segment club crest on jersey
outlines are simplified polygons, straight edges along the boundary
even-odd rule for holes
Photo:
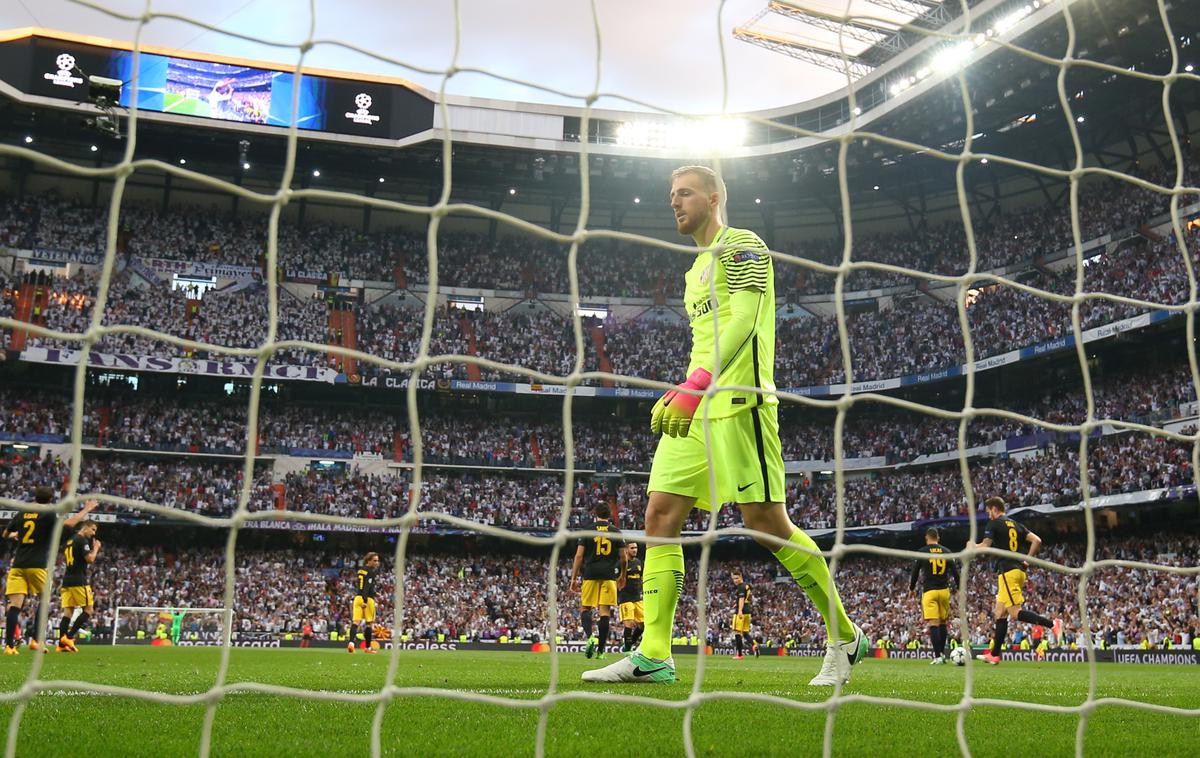
[[[713,268],[713,264],[710,263],[701,273],[699,277],[699,282],[702,284],[706,284],[710,278],[712,274]]]

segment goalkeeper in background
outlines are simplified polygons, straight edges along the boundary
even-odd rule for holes
[[[791,522],[784,505],[784,471],[778,427],[778,398],[769,392],[774,390],[775,302],[772,260],[763,241],[751,231],[726,227],[720,216],[726,188],[708,167],[686,166],[673,171],[670,200],[678,233],[691,237],[700,249],[685,277],[685,304],[693,336],[687,381],[667,393],[653,406],[650,429],[661,435],[652,464],[644,529],[648,538],[677,538],[693,506],[711,510],[731,501],[739,506],[745,526],[783,541],[785,545],[759,540],[784,566],[824,617],[827,633],[827,651],[821,670],[808,684],[831,685],[848,682],[852,666],[867,655],[867,636],[847,617],[824,558],[813,540]],[[604,668],[583,673],[588,682],[673,682],[677,679],[670,647],[676,608],[684,582],[684,561],[681,545],[650,543],[646,551],[643,578],[645,633],[637,652]],[[685,392],[705,390],[716,384],[744,386],[749,390],[724,390],[707,398]],[[709,458],[714,462],[715,494],[709,488]]]
[[[181,637],[183,620],[186,615],[186,610],[174,610],[171,615],[172,620],[170,633],[170,637],[173,645],[178,645]]]

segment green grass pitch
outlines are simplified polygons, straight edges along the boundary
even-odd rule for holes
[[[204,705],[170,705],[62,689],[38,694],[24,712],[15,753],[19,756],[75,755],[83,744],[90,755],[192,756],[198,750]],[[212,754],[226,756],[367,755],[374,704],[321,702],[253,693],[227,695],[217,710]],[[386,755],[526,756],[534,753],[538,711],[431,697],[405,697],[390,703],[382,723],[382,746]],[[593,756],[617,750],[644,755],[682,755],[683,710],[568,700],[550,710],[546,753],[553,756]],[[85,681],[177,694],[200,693],[214,682],[221,652],[209,649],[96,646],[72,655],[52,653],[45,658],[40,679]],[[826,715],[747,701],[719,701],[703,704],[694,715],[693,732],[699,755],[820,755]],[[544,693],[550,676],[550,655],[512,652],[401,652],[397,685],[434,687],[531,700]],[[236,649],[232,654],[228,682],[261,682],[306,689],[362,694],[383,686],[390,654],[350,655],[343,651]],[[834,755],[957,755],[954,715],[859,703],[840,707],[834,724]],[[1084,748],[1087,756],[1194,756],[1200,753],[1200,719],[1103,706],[1089,719]],[[966,733],[974,756],[1073,756],[1077,716],[978,706],[966,718]],[[976,665],[976,696],[1074,706],[1084,700],[1089,677],[1086,664],[1008,663],[996,668]],[[766,657],[756,660],[707,659],[703,689],[763,693],[798,701],[820,702],[829,692],[804,684],[820,665],[817,659]],[[932,667],[917,661],[869,660],[858,666],[848,692],[952,704],[961,697],[965,670],[954,666]],[[1099,665],[1096,696],[1122,697],[1192,709],[1200,707],[1200,678],[1194,667]],[[691,692],[696,658],[680,656],[682,682],[669,686],[597,686],[593,690],[682,700]],[[12,697],[27,676],[33,655],[24,650],[19,657],[0,659],[5,726],[16,709]],[[562,690],[584,689],[578,675],[593,664],[577,654],[559,656]]]
[[[164,104],[163,111],[186,115],[210,116],[210,108],[207,101],[196,99],[185,98],[182,94],[167,92],[164,96]]]

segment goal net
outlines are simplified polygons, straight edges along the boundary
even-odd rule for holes
[[[233,629],[233,610],[226,608],[185,608],[118,606],[114,612],[111,644],[116,645],[143,645],[166,646],[172,645],[214,647],[238,643],[238,635]]]
[[[104,503],[229,531],[224,572],[224,608],[183,609],[185,633],[216,641],[231,639],[239,532],[255,521],[271,520],[400,530],[392,557],[397,577],[403,578],[411,532],[423,525],[436,524],[551,550],[546,578],[547,638],[553,640],[567,595],[557,568],[575,540],[601,534],[572,528],[576,451],[572,431],[577,387],[584,382],[610,381],[664,392],[672,383],[583,369],[589,342],[580,313],[579,253],[585,242],[616,240],[692,257],[695,248],[610,228],[597,215],[589,191],[600,170],[591,136],[605,63],[596,17],[595,88],[575,97],[581,113],[578,148],[579,204],[573,230],[557,232],[493,208],[457,201],[452,111],[439,104],[442,180],[426,206],[297,186],[300,88],[294,87],[285,163],[274,188],[259,190],[138,154],[138,76],[133,76],[123,155],[117,163],[97,168],[60,160],[32,145],[0,145],[0,154],[76,176],[111,180],[113,187],[94,310],[71,332],[57,332],[6,316],[0,326],[67,343],[82,351],[75,377],[69,477],[65,498],[48,509],[63,514],[79,505],[88,356],[100,338],[117,335],[254,361],[246,418],[248,440],[236,506],[230,514],[181,511],[118,493],[98,493]],[[831,257],[771,250],[776,264],[831,284],[834,363],[843,374],[825,397],[776,391],[783,405],[833,411],[834,543],[825,553],[836,577],[838,563],[852,553],[915,560],[916,552],[846,541],[847,488],[843,431],[855,405],[884,404],[955,423],[966,514],[979,511],[966,452],[971,424],[982,418],[1003,419],[1078,438],[1077,465],[1087,537],[1086,558],[1077,566],[1032,559],[1036,568],[1077,578],[1081,643],[1089,653],[1089,680],[1073,703],[1056,705],[980,697],[973,665],[967,666],[961,698],[952,704],[848,692],[838,685],[824,702],[707,688],[703,645],[685,698],[564,689],[556,645],[549,646],[550,676],[543,693],[532,699],[430,687],[397,687],[402,645],[392,646],[386,681],[369,695],[325,693],[327,699],[379,704],[371,729],[372,755],[382,755],[381,730],[385,709],[396,697],[442,697],[536,711],[535,755],[545,755],[550,712],[565,700],[601,701],[684,711],[683,738],[687,755],[696,754],[693,717],[704,704],[722,700],[752,700],[779,707],[825,714],[824,755],[836,752],[835,724],[844,705],[910,709],[956,715],[960,752],[971,755],[965,722],[980,705],[1077,717],[1075,753],[1082,755],[1089,717],[1102,705],[1197,718],[1200,712],[1127,697],[1099,697],[1087,600],[1096,571],[1123,568],[1196,576],[1200,569],[1126,560],[1096,560],[1096,526],[1089,483],[1091,433],[1105,425],[1191,444],[1191,471],[1200,467],[1200,435],[1096,416],[1084,321],[1092,306],[1115,306],[1187,314],[1186,352],[1193,386],[1200,388],[1194,340],[1197,282],[1179,208],[1200,195],[1185,183],[1185,159],[1172,92],[1200,80],[1184,67],[1174,26],[1187,4],[1146,3],[1148,21],[1160,28],[1161,69],[1148,71],[1113,66],[1076,47],[1077,2],[1050,0],[997,11],[1001,3],[962,3],[957,21],[938,30],[918,23],[900,24],[911,43],[932,39],[933,46],[873,102],[857,86],[855,57],[846,52],[849,38],[894,21],[863,2],[816,14],[834,26],[835,54],[846,74],[847,116],[834,124],[744,115],[747,124],[802,146],[827,144],[823,164],[790,169],[832,176],[828,199],[843,236]],[[553,535],[544,537],[474,521],[426,505],[424,454],[417,392],[420,378],[438,361],[436,330],[439,258],[447,251],[443,225],[451,213],[495,222],[564,247],[574,352],[551,367],[504,364],[459,352],[448,360],[518,376],[534,384],[563,387],[561,409],[565,470],[562,505]],[[281,352],[336,355],[407,377],[408,418],[413,433],[410,507],[403,515],[369,519],[348,515],[255,510],[255,442],[268,361]],[[175,334],[107,320],[125,198],[135,171],[164,171],[176,179],[270,207],[265,260],[267,328],[250,344],[194,342]],[[428,293],[415,360],[397,361],[282,333],[280,325],[287,298],[281,293],[279,240],[283,207],[303,200],[346,203],[428,217]],[[957,317],[964,384],[961,407],[946,409],[856,387],[864,341],[851,331],[846,294],[868,275],[906,282],[914,292],[949,286]],[[977,405],[977,331],[967,309],[982,287],[999,285],[1029,303],[1069,310],[1069,330],[1060,336],[1075,350],[1086,405],[1082,421],[1063,423]],[[1187,274],[1185,303],[1087,289],[1080,185],[1091,179],[1112,180],[1170,200],[1170,240]],[[1064,187],[1068,195],[1072,278],[1065,290],[1034,286],[1010,278],[983,258],[975,236],[986,199],[969,189],[965,176],[985,163],[1024,172],[1033,182]],[[896,154],[918,156],[924,166],[945,168],[955,200],[954,254],[927,256],[928,270],[884,257],[858,258],[855,223],[865,206],[851,199],[871,189],[850,186],[850,167],[874,162],[885,176]],[[974,59],[993,50],[1039,62],[1049,72],[1032,91],[1054,106],[1035,120],[1053,119],[1068,134],[1075,150],[1051,167],[993,152],[975,126],[978,113],[992,104],[974,103],[967,70]],[[1164,177],[1160,182],[1088,161],[1084,131],[1105,116],[1086,112],[1071,77],[1132,79],[1161,91]],[[870,108],[885,108],[943,84],[938,105],[956,111],[941,134],[897,136],[870,128]],[[720,526],[714,514],[702,535],[667,541],[700,547],[695,626],[704,640],[712,589],[707,567],[718,535],[756,536],[744,528]],[[172,608],[120,608],[113,642],[139,644],[158,637]],[[230,645],[225,644],[214,684],[196,701],[207,709],[199,753],[209,755],[218,705],[240,685],[229,683]],[[100,0],[81,0],[79,4],[136,24],[134,67],[146,23],[168,18],[219,34],[223,31],[153,7],[133,16]],[[46,686],[41,657],[35,657],[9,723],[8,755],[13,755],[25,705]],[[1056,55],[1024,48],[1014,40],[1030,29],[1049,22],[1061,26],[1067,47]],[[708,162],[725,178],[740,169],[716,151],[663,152],[682,163]],[[294,46],[302,72],[314,45],[354,45],[321,39],[316,3],[310,4],[311,32]],[[454,57],[441,73],[444,84],[460,74],[466,58],[459,49],[459,5],[454,4]],[[394,637],[406,627],[405,582],[394,582]],[[1007,554],[994,548],[958,553],[968,578],[985,557]],[[131,687],[104,686],[108,693],[169,703],[168,696]],[[381,50],[359,52],[415,72],[427,69]],[[738,86],[726,72],[720,37],[708,53],[721,64],[723,94]],[[255,683],[256,692],[311,698],[307,690]],[[965,579],[957,601],[960,629],[971,628]],[[5,508],[29,505],[7,496],[0,501]],[[1018,94],[1036,83],[1011,82]],[[560,96],[536,81],[523,85]],[[970,539],[983,537],[972,517]]]

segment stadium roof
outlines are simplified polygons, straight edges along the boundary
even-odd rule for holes
[[[816,63],[733,41],[733,30],[772,4],[769,0],[727,0],[718,24],[718,3],[695,4],[703,10],[683,12],[679,3],[609,0],[596,4],[603,56],[600,89],[667,109],[699,113],[723,110],[718,42],[723,44],[731,88],[728,109],[734,111],[760,110],[803,102],[845,87],[845,75]],[[591,92],[595,78],[595,36],[589,3],[528,0],[516,14],[509,3],[461,2],[461,67],[472,67],[582,95]],[[141,44],[266,61],[295,62],[296,50],[249,41],[231,35],[259,36],[294,44],[304,40],[310,27],[304,0],[208,0],[202,4],[182,0],[157,0],[152,7],[157,14],[174,14],[223,30],[225,34],[164,17],[144,26]],[[432,69],[443,69],[451,62],[453,17],[450,3],[397,3],[348,0],[336,8],[317,2],[314,38],[340,42]],[[138,24],[64,0],[41,0],[37,2],[0,3],[0,29],[33,26],[118,40],[132,40]],[[395,66],[342,46],[319,44],[305,58],[308,66],[402,77],[437,91],[442,77]],[[582,105],[576,101],[479,74],[453,76],[446,86],[450,94],[528,102]],[[849,10],[901,23],[942,8],[942,0],[852,0]],[[818,23],[772,13],[768,29],[836,48],[836,36]],[[846,9],[844,0],[806,0],[788,4],[839,15]],[[862,31],[845,39],[851,53],[869,56],[870,41],[882,36]],[[135,18],[144,11],[141,0],[105,0],[102,5]],[[627,109],[638,107],[613,98],[601,98],[599,107]]]
[[[508,203],[509,189],[519,187],[522,200],[554,207],[554,218],[579,196],[580,141],[589,142],[592,201],[609,204],[622,219],[634,197],[654,197],[677,154],[620,145],[618,131],[629,113],[596,111],[584,138],[577,108],[529,105],[461,97],[451,99],[456,197],[474,202]],[[1172,66],[1155,0],[1079,0],[1075,5],[1076,56],[1115,68],[1075,65],[1068,70],[1064,83],[1087,164],[1136,172],[1137,157],[1154,152],[1150,162],[1173,165],[1160,82],[1135,77],[1142,72],[1163,74]],[[982,210],[994,210],[1009,197],[1037,193],[1049,203],[1063,202],[1066,181],[1004,164],[1004,158],[1059,168],[1071,167],[1076,153],[1056,87],[1059,67],[994,45],[983,45],[964,69],[974,135],[972,150],[993,156],[989,164],[967,166],[967,197]],[[826,95],[807,105],[768,113],[771,124],[756,123],[740,159],[724,163],[732,193],[753,211],[771,211],[780,230],[830,223],[838,214],[838,136],[852,128],[845,93]],[[864,80],[855,98],[864,107],[856,129],[955,153],[962,149],[968,121],[957,76],[932,74],[897,94],[888,94],[894,80],[926,68],[937,50],[924,43],[909,47]],[[441,183],[441,128],[426,128],[400,143],[333,135],[324,141],[306,139],[297,161],[303,177],[320,168],[323,187],[375,192],[421,200]],[[944,208],[957,212],[955,162],[872,138],[848,141],[847,176],[857,218],[899,219],[910,223]],[[239,172],[239,142],[249,138],[256,173],[284,158],[283,130],[144,112],[139,132],[138,155],[188,163],[216,175]],[[117,146],[99,140],[100,153],[87,152],[96,135],[80,130],[76,112],[49,113],[47,101],[17,103],[0,98],[0,139],[20,139],[26,133],[56,139],[60,157],[85,161],[112,160]],[[1023,47],[1052,59],[1064,54],[1066,32],[1060,12],[1043,4],[1013,35]],[[1171,88],[1176,133],[1185,147],[1200,122],[1200,84],[1192,74]],[[1194,61],[1200,17],[1182,12],[1169,0],[1165,4],[1177,41],[1180,68]],[[987,0],[974,9],[977,19],[1012,8],[1006,0]],[[628,209],[627,228],[636,228],[645,205]],[[773,124],[822,132],[823,137],[798,139],[794,131]],[[503,132],[511,124],[534,125],[539,133]],[[33,71],[34,80],[53,73],[53,65]],[[175,122],[205,127],[181,133]],[[495,119],[470,121],[477,114]]]

